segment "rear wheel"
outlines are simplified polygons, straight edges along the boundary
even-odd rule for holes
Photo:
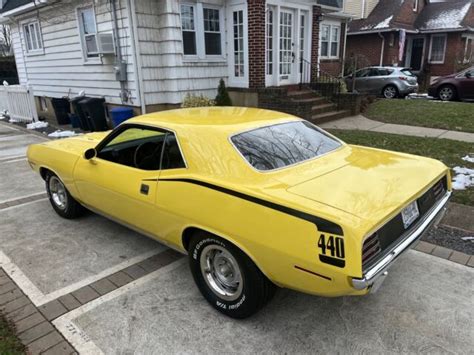
[[[85,208],[76,201],[70,194],[63,183],[58,176],[51,172],[47,172],[45,176],[45,180],[47,193],[51,204],[56,213],[62,217],[67,219],[71,219],[76,218],[84,214]]]
[[[385,99],[392,99],[397,97],[399,95],[398,90],[394,85],[388,85],[383,89],[382,93]]]
[[[438,92],[438,97],[443,101],[451,101],[455,99],[456,97],[456,90],[453,86],[449,85],[445,85],[440,88]]]
[[[189,249],[189,259],[191,271],[194,279],[199,289],[208,302],[216,309],[229,317],[241,319],[249,317],[260,310],[272,297],[276,288],[263,274],[247,255],[232,244],[225,240],[204,232],[200,232],[192,239]]]

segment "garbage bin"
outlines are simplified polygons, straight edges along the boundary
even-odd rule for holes
[[[118,107],[110,110],[111,118],[112,123],[114,128],[123,122],[133,117],[134,117],[134,113],[133,108],[127,107]]]
[[[83,100],[88,99],[88,97],[82,96],[78,97],[76,97],[70,100],[71,105],[73,109],[73,112],[78,116],[79,122],[79,128],[80,128],[84,131],[91,131],[91,128],[89,123],[86,117],[85,116],[81,106],[79,103]]]
[[[80,101],[79,104],[83,112],[84,116],[90,127],[90,131],[105,131],[109,129],[106,119],[105,108],[105,98],[88,98]]]
[[[81,123],[80,119],[78,115],[73,113],[70,113],[69,116],[70,121],[73,128],[81,128]]]
[[[52,98],[51,102],[53,107],[58,124],[62,125],[65,124],[69,124],[70,122],[69,116],[70,110],[70,103],[68,99],[66,98]]]

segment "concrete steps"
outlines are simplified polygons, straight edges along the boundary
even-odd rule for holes
[[[315,124],[319,124],[331,121],[350,116],[350,111],[346,110],[331,110],[333,111],[329,111],[322,113],[314,115],[309,119],[308,120],[313,123]]]

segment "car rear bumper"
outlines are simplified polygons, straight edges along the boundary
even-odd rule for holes
[[[402,86],[399,90],[400,94],[408,94],[413,93],[418,91],[419,86],[418,84],[412,85],[407,84],[407,85]]]
[[[362,290],[369,289],[370,292],[375,292],[381,284],[388,273],[387,271],[396,259],[404,252],[428,230],[432,225],[436,225],[444,215],[446,209],[446,205],[451,195],[451,191],[447,191],[445,195],[431,209],[412,231],[403,237],[397,246],[387,255],[367,271],[365,273],[363,278],[352,278],[351,281],[353,288],[357,290]]]

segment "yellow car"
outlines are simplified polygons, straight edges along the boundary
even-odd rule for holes
[[[230,317],[245,318],[259,310],[272,296],[277,286],[323,296],[363,295],[376,290],[393,261],[414,242],[440,217],[451,194],[451,185],[448,167],[438,161],[422,157],[345,144],[337,138],[304,120],[284,113],[248,108],[197,108],[167,111],[136,117],[124,123],[111,132],[94,133],[29,146],[28,162],[44,179],[52,206],[61,217],[73,218],[84,212],[84,207],[148,235],[189,256],[190,267],[197,286],[212,306]]]

